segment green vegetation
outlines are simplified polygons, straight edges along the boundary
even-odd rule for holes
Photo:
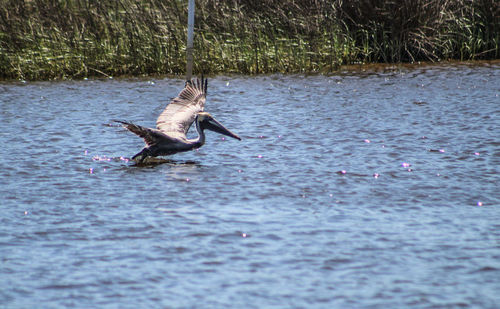
[[[500,2],[496,0],[412,0],[408,1],[244,0],[196,0],[194,72],[216,73],[221,72],[257,73],[278,72],[327,72],[335,70],[342,64],[377,62],[410,62],[421,61],[495,59],[500,58]],[[162,74],[183,74],[185,69],[185,49],[188,0],[0,0],[0,79],[27,79],[80,78],[90,76]]]

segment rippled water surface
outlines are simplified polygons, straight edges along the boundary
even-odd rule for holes
[[[496,64],[396,68],[340,73],[329,76],[222,76],[210,78],[206,110],[243,139],[239,141],[209,132],[206,145],[197,151],[173,155],[167,163],[140,167],[126,160],[143,147],[141,139],[121,128],[107,126],[112,119],[122,119],[153,127],[157,116],[184,85],[181,79],[128,79],[51,82],[0,83],[1,151],[0,162],[0,308],[451,308],[499,308],[500,297],[500,66]]]

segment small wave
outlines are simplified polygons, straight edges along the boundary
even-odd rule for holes
[[[129,158],[123,157],[124,156],[116,157],[109,157],[105,155],[95,155],[97,156],[93,156],[92,159],[93,161],[97,161],[114,162],[128,162],[133,161]]]

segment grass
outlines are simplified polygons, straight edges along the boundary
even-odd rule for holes
[[[276,72],[331,72],[344,64],[384,62],[390,63],[426,61],[500,59],[500,2],[493,0],[417,0],[403,1],[249,0],[197,0],[196,5],[194,71],[208,73],[234,72],[253,74]],[[184,74],[187,15],[187,0],[23,0],[0,0],[0,78],[28,80],[100,76],[166,74]]]

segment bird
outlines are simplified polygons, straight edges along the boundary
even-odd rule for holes
[[[204,107],[206,99],[208,81],[201,76],[201,80],[198,78],[186,81],[185,86],[182,90],[165,108],[156,120],[156,128],[147,128],[127,121],[119,120],[112,120],[119,123],[125,128],[135,134],[144,139],[146,146],[131,158],[137,163],[143,163],[149,157],[166,156],[199,148],[205,144],[205,135],[204,130],[206,129],[240,140],[241,138],[226,128],[211,115],[204,111]],[[187,133],[194,121],[198,133],[198,137],[193,139],[187,139]]]

